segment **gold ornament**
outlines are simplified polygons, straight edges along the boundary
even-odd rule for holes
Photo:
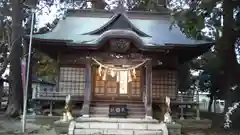
[[[65,102],[65,106],[64,109],[61,121],[64,121],[65,122],[73,120],[73,117],[71,113],[71,108],[70,103],[71,99],[71,95],[67,95],[69,96],[66,96]]]

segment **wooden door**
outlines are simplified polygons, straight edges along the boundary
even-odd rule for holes
[[[98,74],[95,74],[95,84],[93,92],[93,98],[96,100],[141,100],[141,74],[140,70],[137,70],[136,73],[136,79],[130,82],[127,81],[126,76],[127,78],[127,73],[122,72],[119,78],[119,82],[117,82],[117,77],[112,77],[109,75],[107,75],[106,80],[102,80],[102,77],[98,76]]]

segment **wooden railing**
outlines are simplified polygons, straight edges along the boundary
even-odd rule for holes
[[[39,90],[41,91],[36,91],[34,96],[33,94],[33,99],[38,100],[49,100],[58,101],[56,100],[62,101],[60,100],[64,101],[66,97],[66,96],[70,94],[71,96],[71,100],[78,101],[84,100],[83,99],[83,93],[70,91],[71,92],[66,92],[50,91],[43,91]]]
[[[198,104],[199,102],[199,94],[189,94],[179,93],[177,96],[175,101],[174,102],[181,104]]]

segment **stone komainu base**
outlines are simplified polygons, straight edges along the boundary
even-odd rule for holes
[[[99,135],[166,135],[166,133],[163,128],[167,128],[164,123],[160,123],[156,120],[136,119],[129,119],[105,118],[79,118],[75,121],[72,121],[69,126],[68,133],[68,135],[90,135],[94,134]],[[171,126],[169,127],[174,127],[173,131],[170,129],[168,129],[169,134],[167,133],[169,135],[180,135],[181,130],[181,126],[178,124],[172,124],[175,126]]]
[[[179,124],[175,123],[176,124],[166,124],[167,126],[169,135],[181,135],[181,127],[183,127]]]
[[[176,122],[181,124],[182,125],[182,129],[194,129],[192,130],[196,129],[200,129],[203,130],[211,128],[212,124],[212,120],[206,119],[202,119],[198,120],[194,119],[186,119],[182,120],[176,120]]]
[[[55,131],[58,135],[63,134],[68,134],[68,132],[69,126],[71,122],[65,122],[58,120],[59,121],[55,121],[53,124],[53,128],[54,126]]]

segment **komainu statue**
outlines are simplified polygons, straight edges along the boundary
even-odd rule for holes
[[[70,103],[71,99],[71,95],[67,95],[69,96],[66,96],[65,103],[65,105],[62,118],[62,119],[60,120],[65,122],[73,120],[73,117],[71,113],[71,108]]]
[[[167,95],[165,99],[166,105],[166,113],[164,115],[164,122],[167,123],[172,123],[171,111],[170,104],[170,99]]]

